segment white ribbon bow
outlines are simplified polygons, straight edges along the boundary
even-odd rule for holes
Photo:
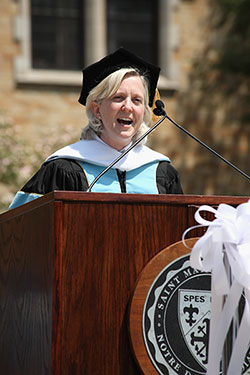
[[[227,375],[240,375],[242,366],[248,347],[250,339],[250,200],[246,203],[240,204],[237,208],[224,204],[220,204],[217,210],[209,206],[205,205],[201,206],[195,213],[195,218],[199,225],[186,230],[183,235],[183,241],[185,245],[185,235],[192,229],[203,226],[209,227],[206,232],[195,244],[191,252],[190,261],[191,266],[202,271],[212,273],[211,284],[212,298],[210,327],[209,338],[209,354],[207,370],[207,375],[219,375],[220,371],[220,363],[222,355],[224,343],[230,326],[234,318],[241,296],[244,291],[245,303],[244,310],[238,331],[234,342],[230,360],[227,370]],[[202,218],[200,214],[201,211],[206,211],[214,213],[215,217],[214,221],[208,221]]]

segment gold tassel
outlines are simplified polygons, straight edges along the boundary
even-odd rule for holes
[[[156,100],[160,100],[160,94],[157,88],[156,87],[155,95],[153,100],[152,111],[152,118],[153,124],[157,122],[158,121],[158,117],[160,116],[156,116],[153,111],[156,106],[155,105]]]

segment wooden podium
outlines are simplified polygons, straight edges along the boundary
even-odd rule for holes
[[[139,275],[149,260],[165,247],[181,239],[183,231],[194,224],[194,213],[201,204],[216,206],[221,203],[236,205],[247,201],[248,197],[224,197],[165,195],[144,195],[70,192],[53,192],[28,204],[0,215],[0,288],[1,292],[0,305],[0,373],[4,375],[72,375],[76,374],[93,375],[131,375],[140,373],[130,346],[127,322],[127,311],[132,293]],[[202,231],[195,230],[190,234],[193,237],[202,235]]]

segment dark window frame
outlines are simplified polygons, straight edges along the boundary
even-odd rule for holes
[[[76,71],[81,69],[84,60],[83,31],[83,0],[68,1],[64,0],[31,0],[30,6],[31,10],[31,63],[33,69],[66,70]]]
[[[159,24],[158,22],[159,0],[150,0],[107,0],[107,23],[108,27],[107,32],[108,38],[107,42],[108,52],[111,52],[121,46],[128,49],[142,57],[146,60],[154,64],[158,65],[159,61],[158,56],[158,32]]]

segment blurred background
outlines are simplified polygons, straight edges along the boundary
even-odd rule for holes
[[[0,212],[6,210],[15,193],[38,168],[45,158],[62,146],[79,140],[81,129],[86,125],[85,108],[78,103],[82,79],[81,69],[122,45],[162,68],[158,89],[169,116],[249,175],[250,171],[250,154],[249,150],[250,118],[250,0],[12,0],[1,0],[0,13]],[[179,171],[185,194],[250,196],[250,182],[207,151],[166,120],[150,135],[149,146],[169,156],[173,164]]]

